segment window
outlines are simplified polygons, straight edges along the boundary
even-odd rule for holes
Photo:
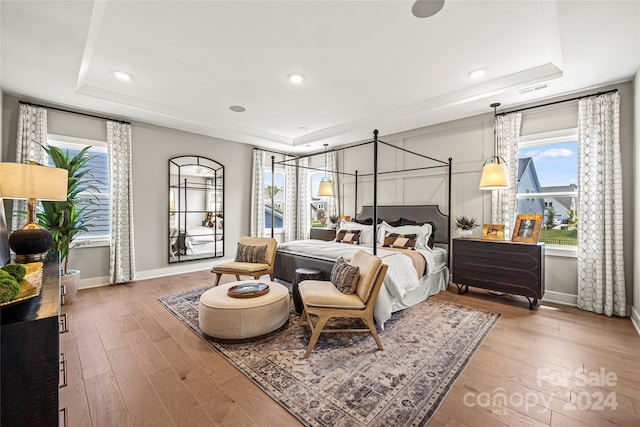
[[[92,192],[80,193],[80,197],[84,199],[79,205],[79,209],[88,205],[87,211],[91,211],[88,232],[82,233],[77,240],[101,244],[108,244],[110,237],[110,202],[108,168],[108,158],[106,142],[49,134],[47,144],[59,147],[63,152],[68,150],[70,157],[75,155],[87,146],[91,147],[87,152],[92,158],[88,164],[92,172],[92,176],[86,178],[98,181]],[[47,164],[54,165],[50,157]]]
[[[323,197],[318,195],[320,182],[325,176],[325,172],[316,172],[309,175],[309,180],[311,200],[310,209],[310,219],[312,227],[326,227],[328,220],[326,210],[326,203]]]
[[[276,169],[274,174],[273,185],[272,184],[272,175],[270,171],[265,173],[264,178],[265,192],[264,196],[265,214],[265,228],[269,230],[271,229],[272,218],[273,216],[275,230],[282,229],[283,227],[285,204],[285,188],[284,184],[285,180],[285,171]],[[272,199],[273,194],[273,210],[271,205]]]
[[[521,138],[518,155],[517,206],[519,214],[543,214],[543,224],[539,240],[549,245],[568,246],[577,246],[577,235],[578,219],[577,204],[578,198],[577,183],[578,151],[577,128],[561,131],[532,135]]]

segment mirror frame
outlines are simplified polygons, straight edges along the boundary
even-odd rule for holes
[[[196,155],[185,155],[171,158],[168,161],[168,251],[168,260],[169,264],[182,262],[224,257],[224,209],[225,205],[224,186],[224,165],[212,159]],[[191,253],[193,245],[202,247],[195,252]],[[189,203],[189,199],[194,200],[194,195],[196,202]],[[208,251],[213,247],[213,252]],[[202,192],[202,197],[198,196]]]

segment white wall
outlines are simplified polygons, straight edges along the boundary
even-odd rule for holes
[[[380,139],[391,144],[446,161],[448,157],[453,157],[452,195],[451,218],[464,215],[477,218],[480,224],[491,222],[491,192],[484,192],[478,189],[483,161],[493,153],[493,114],[488,107],[486,114],[386,136],[381,128]],[[378,204],[439,204],[443,213],[446,209],[446,178],[433,173],[414,172],[397,175],[381,175],[378,188]],[[623,176],[625,236],[632,236],[634,227],[633,189],[633,95],[631,82],[569,95],[558,100],[615,88],[619,90],[621,101],[621,144],[623,163]],[[547,250],[545,266],[546,299],[572,304],[576,304],[577,286],[577,261],[574,253],[559,252]],[[521,135],[525,135],[577,127],[578,103],[572,102],[523,112]],[[363,146],[356,149],[340,152],[339,160],[344,171],[351,173],[356,169],[360,174],[372,172],[373,156],[371,146]],[[415,157],[382,145],[379,149],[379,171],[425,166],[424,162]],[[632,284],[634,279],[634,239],[625,239],[625,270],[629,305],[633,294]],[[341,178],[342,214],[354,215],[354,187],[352,178]],[[363,204],[372,204],[372,178],[360,178],[358,188],[358,211]],[[482,229],[474,229],[474,237],[480,237]],[[506,230],[506,235],[510,236],[511,230]],[[452,236],[456,237],[456,232],[452,230]]]
[[[634,248],[635,252],[633,270],[634,274],[633,279],[633,294],[631,316],[638,331],[640,334],[640,264],[637,260],[640,255],[640,68],[635,76],[633,84],[634,96],[634,125],[634,178],[633,176],[634,190],[633,199],[635,203],[635,227],[633,235]]]
[[[168,159],[180,155],[198,155],[211,158],[223,164],[226,172],[225,207],[225,258],[234,257],[236,244],[240,236],[248,233],[249,223],[252,147],[247,145],[137,122],[132,122],[133,146],[133,177],[136,272],[138,279],[210,268],[216,260],[197,261],[174,264],[168,264],[168,197]],[[48,129],[49,133],[106,141],[106,121],[79,115],[48,110]],[[82,287],[104,284],[109,271],[109,247],[73,248],[70,258],[70,267],[80,269],[82,273]],[[18,97],[5,95],[3,102],[4,131],[2,135],[2,158],[11,161],[15,161],[15,145],[18,110]]]

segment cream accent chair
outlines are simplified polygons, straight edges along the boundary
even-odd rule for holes
[[[273,282],[274,277],[273,274],[275,258],[277,246],[277,242],[274,238],[245,237],[240,238],[239,243],[249,246],[267,246],[265,258],[265,263],[231,262],[217,265],[210,271],[216,275],[214,286],[218,285],[220,278],[223,274],[228,274],[235,275],[236,279],[240,281],[240,275],[251,276],[257,279],[264,275],[268,274]]]
[[[300,327],[306,318],[309,323],[312,333],[304,358],[308,358],[319,337],[322,332],[370,332],[380,350],[384,350],[375,327],[373,316],[374,305],[383,282],[388,266],[382,263],[381,259],[360,249],[354,256],[350,264],[359,267],[359,278],[355,293],[351,294],[343,294],[329,281],[306,280],[299,283],[299,290],[304,308],[298,324]],[[325,329],[325,325],[330,318],[360,318],[368,329]],[[317,321],[314,326],[311,316],[317,317]]]

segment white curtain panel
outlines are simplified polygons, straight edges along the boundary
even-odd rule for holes
[[[339,188],[338,175],[340,175],[335,172],[338,170],[337,159],[337,154],[335,151],[327,152],[327,175],[332,182],[333,192],[333,196],[326,197],[327,203],[327,211],[328,215],[339,215]]]
[[[251,218],[250,235],[254,237],[265,237],[265,186],[264,177],[266,165],[266,151],[254,148],[253,153],[253,165],[252,186],[251,209]]]
[[[43,147],[47,144],[47,111],[45,108],[24,104],[20,104],[18,121],[16,145],[16,163],[29,163],[29,161],[33,161],[41,165],[47,165],[47,156]],[[26,224],[27,200],[13,200],[12,223],[11,230],[14,231],[20,228]]]
[[[298,239],[304,240],[309,239],[310,235],[311,218],[310,217],[310,204],[311,204],[309,176],[308,169],[308,158],[298,159],[298,174],[297,179],[298,183],[297,200],[297,224],[298,228],[297,233]]]
[[[494,125],[497,133],[497,151],[496,155],[503,157],[506,163],[509,181],[511,185],[510,188],[502,190],[492,190],[492,224],[505,224],[505,235],[509,235],[513,229],[517,215],[517,202],[516,198],[517,190],[518,158],[518,147],[520,135],[522,115],[518,112],[504,115],[496,116]]]
[[[131,124],[111,121],[107,121],[107,137],[111,207],[110,211],[110,258],[109,279],[111,284],[127,282],[135,279],[134,221],[133,214],[132,138]]]
[[[579,146],[578,150],[579,168],[578,282],[578,307],[584,310],[607,315],[627,316],[626,303],[623,250],[623,211],[622,178],[619,127],[619,106],[620,102],[618,93],[614,93],[581,99],[579,103]]]
[[[296,240],[298,235],[297,206],[297,191],[298,187],[297,182],[297,170],[295,162],[295,157],[289,156],[285,156],[286,163],[284,163],[285,175],[285,198],[284,221],[283,225],[284,229],[284,241]]]

